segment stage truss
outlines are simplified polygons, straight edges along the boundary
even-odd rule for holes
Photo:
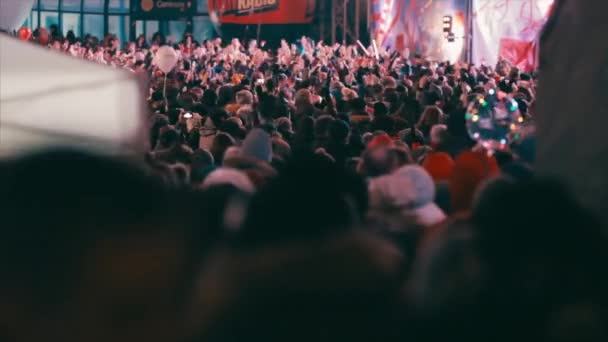
[[[321,0],[319,5],[320,15],[320,35],[323,40],[332,44],[338,43],[343,44],[347,43],[352,44],[363,38],[362,31],[365,32],[368,28],[361,28],[362,18],[361,14],[365,12],[364,22],[368,23],[367,17],[369,12],[367,0]]]

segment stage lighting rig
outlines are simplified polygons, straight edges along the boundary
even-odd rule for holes
[[[443,32],[447,34],[452,32],[453,24],[453,17],[449,15],[447,15],[443,17]]]
[[[444,35],[448,42],[455,42],[456,37],[453,31],[453,24],[454,24],[453,20],[453,16],[449,15],[445,15],[444,17],[443,15],[443,29]]]

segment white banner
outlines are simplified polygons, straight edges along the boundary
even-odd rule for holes
[[[496,65],[500,57],[524,69],[529,69],[535,66],[535,57],[537,49],[536,41],[539,33],[546,21],[554,0],[473,0],[473,45],[472,54],[474,64]]]

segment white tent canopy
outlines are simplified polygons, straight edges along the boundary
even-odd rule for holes
[[[10,31],[19,28],[24,22],[31,10],[34,0],[0,0],[0,29],[4,29]]]
[[[74,58],[0,34],[0,157],[39,148],[62,146],[92,149],[97,152],[122,153],[128,150],[143,151],[147,142],[144,115],[145,100],[143,83],[134,74]]]

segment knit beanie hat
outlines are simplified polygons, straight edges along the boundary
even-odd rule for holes
[[[489,157],[487,153],[482,151],[476,152],[471,151],[462,153],[456,158],[453,171],[449,181],[449,188],[453,212],[466,211],[470,211],[475,193],[480,185],[485,181],[499,174],[499,168],[497,162],[493,157]]]
[[[446,216],[434,203],[435,193],[435,185],[431,177],[422,167],[415,165],[407,165],[388,175],[377,178],[372,180],[369,185],[369,189],[370,211],[388,215],[398,213],[402,217],[410,219],[416,223],[425,226],[430,226],[438,223],[444,220]]]
[[[243,142],[241,149],[241,155],[245,157],[253,159],[259,161],[270,162],[272,159],[272,149],[271,136],[262,129],[257,128],[254,129],[248,134]]]
[[[374,137],[369,143],[367,147],[371,149],[372,148],[383,146],[389,146],[393,144],[393,141],[388,134],[384,133],[383,133]]]
[[[202,186],[203,189],[207,189],[214,186],[225,185],[231,185],[242,191],[247,193],[251,193],[255,192],[255,187],[248,175],[241,171],[235,169],[227,168],[219,168],[208,175],[205,179]]]
[[[449,180],[451,176],[454,166],[454,161],[449,154],[442,152],[435,152],[433,153],[429,153],[424,160],[422,167],[430,174],[434,181],[436,183]]]

